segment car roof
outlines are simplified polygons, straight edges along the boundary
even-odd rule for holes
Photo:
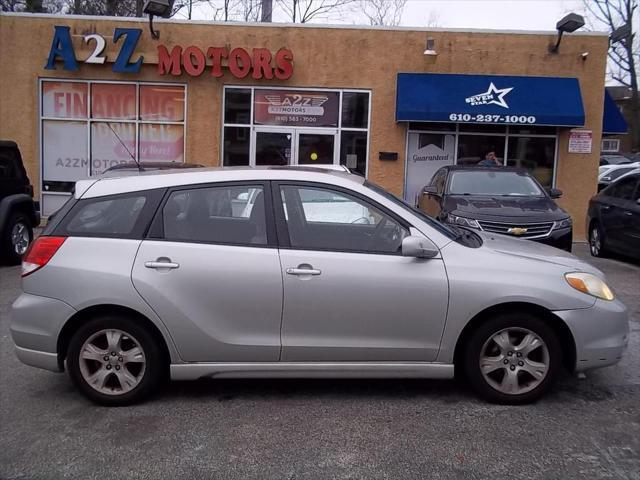
[[[350,183],[361,185],[365,182],[364,177],[346,172],[329,169],[298,166],[293,167],[281,166],[262,166],[258,167],[212,167],[189,169],[144,171],[134,176],[108,177],[101,177],[76,181],[75,198],[86,198],[128,193],[153,189],[202,184],[218,182],[279,180],[312,181],[346,186]]]

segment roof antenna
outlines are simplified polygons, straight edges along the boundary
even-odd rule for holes
[[[144,172],[145,170],[140,164],[139,162],[127,147],[126,145],[121,139],[111,125],[110,122],[105,122],[110,129],[116,137],[120,143],[129,154],[132,159],[137,166],[139,172]]]

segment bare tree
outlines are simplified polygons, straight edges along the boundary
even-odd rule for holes
[[[64,0],[0,0],[0,11],[17,12],[42,13],[57,13],[63,10],[64,6]]]
[[[314,19],[325,19],[331,16],[337,16],[341,14],[345,7],[352,3],[356,0],[276,0],[278,5],[283,13],[287,16],[288,20],[293,23],[307,23]]]
[[[403,13],[407,0],[361,0],[361,5],[362,11],[369,21],[370,25],[377,26],[381,26],[385,25],[390,26],[397,26],[401,23]]]
[[[631,131],[633,148],[640,149],[640,100],[638,92],[638,67],[640,63],[640,40],[636,31],[638,23],[633,21],[634,16],[638,7],[638,0],[583,0],[584,5],[595,27],[604,27],[611,33],[617,30],[616,34],[621,32],[620,38],[614,39],[610,42],[609,52],[608,73],[609,78],[631,89],[632,100],[631,113]]]

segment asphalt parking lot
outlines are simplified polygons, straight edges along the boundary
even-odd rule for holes
[[[566,376],[549,396],[534,405],[519,407],[496,406],[481,402],[461,384],[451,381],[389,380],[220,380],[170,384],[156,397],[144,404],[115,410],[92,405],[75,391],[68,377],[24,366],[15,358],[9,333],[10,305],[20,292],[19,267],[0,267],[0,479],[228,479],[375,478],[566,479],[571,478],[640,479],[640,266],[619,261],[594,259],[593,263],[604,271],[617,294],[630,307],[632,332],[628,351],[620,365],[589,373],[584,380]],[[574,253],[590,259],[585,245],[577,245]]]

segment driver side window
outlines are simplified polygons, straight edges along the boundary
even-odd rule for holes
[[[391,217],[376,207],[356,197],[337,190],[304,186],[281,186],[282,197],[291,247],[318,250],[331,250],[378,253],[400,253],[402,239],[409,234],[408,230]]]

